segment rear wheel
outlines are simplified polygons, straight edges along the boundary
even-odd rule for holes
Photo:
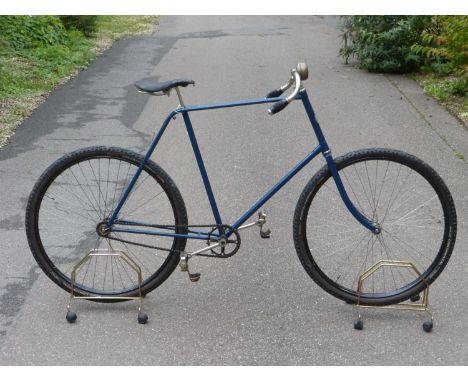
[[[380,260],[401,261],[410,261],[423,276],[419,277],[411,268],[382,267],[365,280],[360,298],[361,303],[369,305],[386,305],[400,302],[416,295],[437,278],[447,263],[454,247],[457,227],[455,207],[448,188],[438,174],[424,162],[404,152],[386,149],[368,149],[349,153],[335,160],[340,177],[353,204],[368,218],[381,226],[381,234],[374,234],[357,222],[344,205],[328,167],[324,166],[309,182],[301,195],[296,208],[293,226],[295,245],[300,261],[311,278],[326,291],[338,298],[351,303],[356,303],[358,298],[357,288],[360,275]]]
[[[187,239],[124,233],[112,233],[114,237],[128,242],[117,241],[102,236],[98,232],[115,208],[142,161],[143,157],[130,151],[118,148],[93,147],[79,150],[60,158],[47,169],[35,185],[28,202],[26,213],[26,231],[30,247],[36,260],[45,273],[64,290],[70,291],[72,269],[86,254],[93,250],[114,252],[122,251],[138,264],[142,273],[142,294],[148,293],[167,279],[179,262],[179,254],[185,247]],[[187,213],[180,193],[168,175],[152,161],[148,161],[133,188],[119,215],[120,219],[175,226],[187,225]],[[139,294],[137,272],[122,258],[111,256],[90,257],[77,274],[74,291],[76,295],[89,296],[135,297]],[[167,252],[150,247],[169,248]],[[184,234],[184,228],[180,227],[176,231]]]

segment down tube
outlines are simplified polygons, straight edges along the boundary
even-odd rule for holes
[[[260,199],[246,212],[233,224],[233,228],[237,229],[260,208],[278,191],[290,180],[304,167],[315,157],[322,151],[322,146],[320,143],[311,153],[300,162],[285,176],[269,191]]]

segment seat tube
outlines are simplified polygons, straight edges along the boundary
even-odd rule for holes
[[[215,220],[218,225],[222,224],[221,218],[219,212],[216,202],[209,180],[203,160],[195,135],[189,116],[187,111],[182,111],[181,113],[183,117],[190,140],[203,181]]]

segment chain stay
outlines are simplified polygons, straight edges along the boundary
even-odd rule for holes
[[[199,253],[195,255],[197,256],[219,258],[230,257],[236,253],[240,246],[240,236],[236,229],[228,225],[223,224],[221,225],[174,225],[170,227],[175,228],[186,228],[188,233],[199,233],[188,228],[211,228],[211,230],[208,234],[208,238],[207,242],[209,245],[210,241],[216,241],[209,238],[214,231],[222,229],[224,233],[226,229],[231,231],[236,236],[236,240],[230,240],[226,239],[226,243],[236,243],[236,248],[227,254],[224,253],[224,246],[220,255],[211,249],[211,253]],[[107,239],[115,241],[138,246],[152,249],[180,254],[185,251],[170,248],[166,248],[145,244],[140,243],[116,237],[106,236]],[[144,227],[160,228],[164,229],[171,229],[167,226],[161,225],[151,225],[149,224]]]

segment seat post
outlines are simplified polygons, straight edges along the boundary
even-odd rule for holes
[[[175,89],[177,93],[179,100],[180,106],[183,107],[185,106],[180,92],[179,89],[179,87],[175,87]]]

